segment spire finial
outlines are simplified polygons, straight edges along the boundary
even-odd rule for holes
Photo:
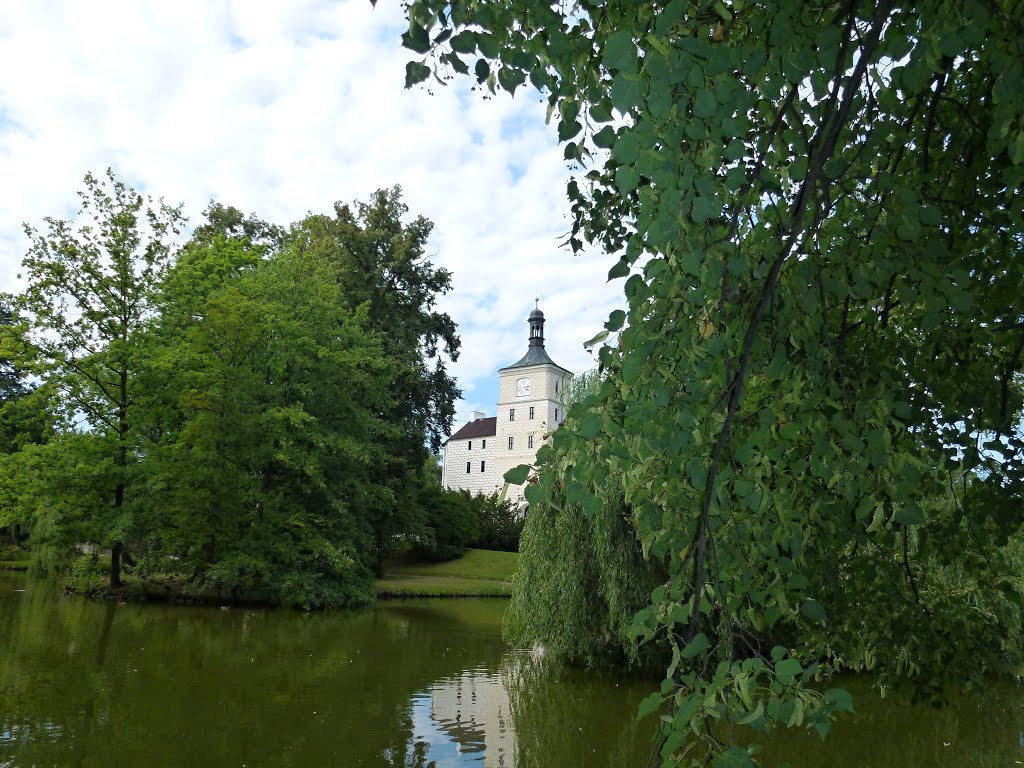
[[[539,293],[535,295],[535,309],[539,309]]]

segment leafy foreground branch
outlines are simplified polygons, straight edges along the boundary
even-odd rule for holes
[[[623,279],[628,308],[611,314],[605,330],[619,339],[599,349],[602,375],[540,455],[540,483],[528,491],[534,509],[524,534],[522,591],[513,606],[512,631],[589,662],[611,649],[640,660],[629,636],[665,662],[665,682],[643,707],[662,713],[661,759],[665,765],[754,765],[757,748],[737,746],[736,726],[812,725],[824,735],[834,713],[851,708],[841,691],[816,694],[807,686],[835,669],[872,670],[881,686],[906,677],[933,698],[1021,662],[1019,546],[1024,452],[1021,430],[1024,246],[1024,39],[1013,2],[968,2],[579,2],[551,5],[514,0],[411,3],[405,45],[423,58],[407,66],[407,85],[472,73],[481,87],[513,93],[527,82],[545,93],[569,162],[578,169],[567,189],[573,208],[572,248],[594,243],[619,256],[608,279]],[[557,547],[534,536],[542,528],[557,537],[591,530],[568,561],[592,576],[589,592],[562,600],[531,575],[560,568],[549,559]],[[621,586],[654,578],[659,584],[640,601]]]

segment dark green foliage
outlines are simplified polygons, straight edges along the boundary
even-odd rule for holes
[[[477,510],[468,494],[441,488],[438,484],[424,483],[418,494],[416,503],[425,516],[426,533],[414,549],[423,558],[439,561],[450,560],[461,556],[480,536],[480,525]]]
[[[368,327],[379,334],[383,352],[395,365],[388,379],[389,398],[379,404],[382,417],[397,430],[380,444],[385,452],[374,468],[372,482],[388,490],[389,497],[363,509],[373,531],[379,572],[385,557],[422,529],[423,519],[417,500],[423,466],[430,452],[436,453],[442,440],[449,434],[459,393],[438,352],[453,360],[458,359],[459,343],[451,317],[436,310],[436,298],[450,289],[452,276],[445,270],[432,266],[424,251],[433,225],[422,216],[403,222],[408,210],[402,201],[400,187],[375,192],[368,203],[336,204],[333,216],[311,215],[291,227],[286,239],[299,253],[326,260],[334,267],[342,299],[349,307],[366,306]]]
[[[808,684],[830,668],[870,669],[881,684],[904,677],[925,693],[981,682],[985,673],[1020,662],[1017,562],[1011,549],[1022,527],[1024,319],[1024,44],[1017,3],[938,0],[835,2],[723,0],[542,4],[513,0],[416,0],[408,9],[411,49],[443,72],[456,46],[487,89],[514,91],[525,75],[547,98],[566,157],[586,167],[567,184],[574,216],[569,245],[600,244],[611,254],[609,279],[624,278],[625,305],[605,326],[617,339],[597,349],[605,379],[571,411],[578,427],[556,431],[530,502],[553,509],[553,532],[569,504],[595,520],[625,500],[641,551],[668,571],[633,624],[638,637],[671,651],[662,686],[641,710],[662,713],[661,757],[665,766],[755,766],[758,752],[730,744],[734,725],[811,727],[825,735],[832,715],[850,708],[843,694],[817,695]],[[589,631],[579,617],[567,623],[570,646]],[[528,522],[522,556],[530,561]],[[553,622],[535,633],[558,634]]]
[[[518,552],[525,519],[524,515],[508,500],[502,501],[497,494],[470,496],[480,525],[480,535],[473,547],[480,549],[513,552]]]
[[[25,539],[31,529],[32,515],[30,506],[22,500],[28,492],[26,479],[22,475],[24,461],[20,451],[31,451],[33,447],[46,442],[52,434],[57,420],[52,387],[30,387],[27,383],[26,361],[30,357],[29,344],[26,338],[27,323],[16,315],[8,302],[0,298],[0,537],[5,537],[14,544]]]
[[[2,343],[0,347],[0,406],[17,399],[25,394],[24,372],[20,370],[15,359],[17,339],[11,332],[17,324],[17,319],[13,310],[9,304],[0,297],[0,328]]]

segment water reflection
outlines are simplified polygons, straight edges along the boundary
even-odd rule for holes
[[[421,758],[430,766],[482,765],[486,768],[514,768],[516,764],[516,736],[512,724],[510,700],[500,672],[478,668],[466,670],[457,675],[440,679],[412,696],[410,714],[415,736],[411,750],[406,756],[406,765],[416,765]]]
[[[635,709],[654,683],[557,667],[526,653],[511,651],[500,641],[499,626],[505,602],[480,600],[386,603],[371,611],[306,614],[286,611],[218,610],[179,607],[99,604],[56,594],[44,587],[0,574],[0,768],[39,766],[308,766],[385,766],[392,768],[643,766],[650,750],[653,720],[636,721]],[[781,733],[766,746],[765,766],[787,761],[803,768],[858,768],[890,766],[1012,766],[1023,757],[1017,739],[1024,726],[1024,692],[1017,686],[1001,685],[939,712],[893,696],[883,702],[861,688],[855,691],[858,715],[841,723],[824,746],[813,736]]]
[[[414,724],[418,727],[429,717],[429,724],[438,732],[444,734],[456,744],[461,755],[474,756],[487,768],[514,768],[516,761],[516,738],[512,723],[509,697],[500,674],[486,670],[475,669],[465,671],[458,676],[435,681],[426,693],[414,695],[412,707]]]

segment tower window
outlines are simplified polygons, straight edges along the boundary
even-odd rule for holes
[[[471,451],[472,449],[472,440],[468,441],[468,450]]]
[[[485,461],[481,461],[480,464],[480,471],[481,473],[485,472]]]
[[[482,442],[482,449],[486,449],[486,443],[487,443],[486,439],[483,439]]]
[[[529,411],[528,418],[533,421],[535,413],[535,408],[531,406],[530,408],[529,406]]]
[[[513,450],[513,441],[514,439],[511,435],[508,439],[508,448],[509,450]]]
[[[514,408],[510,408],[509,413],[509,420],[514,422],[515,418],[515,410]]]
[[[466,472],[469,473],[471,472],[471,462],[467,462],[466,467]]]
[[[534,437],[531,433],[528,437],[528,448],[532,449],[533,447],[534,441]]]
[[[557,425],[559,422],[559,411],[556,407],[555,412],[555,421]]]

